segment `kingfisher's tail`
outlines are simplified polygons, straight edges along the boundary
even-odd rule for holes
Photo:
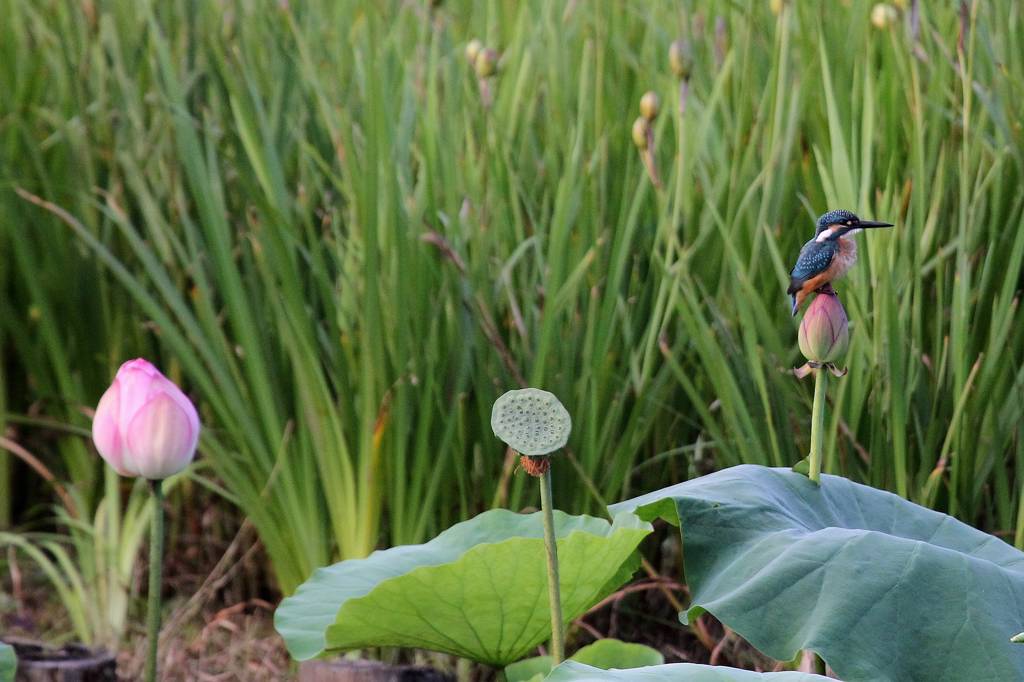
[[[796,292],[792,296],[792,316],[796,316],[799,307]]]

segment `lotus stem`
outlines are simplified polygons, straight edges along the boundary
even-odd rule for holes
[[[684,79],[679,82],[679,109],[680,115],[685,115],[689,89],[689,80]]]
[[[153,512],[150,543],[147,628],[148,646],[145,674],[145,682],[157,682],[158,643],[161,621],[161,601],[162,567],[164,536],[164,517],[163,504],[164,498],[161,480],[150,480],[154,507]]]
[[[652,183],[656,189],[661,190],[662,185],[658,171],[654,148],[654,133],[653,124],[647,127],[647,145],[642,154],[643,160]]]
[[[481,103],[484,109],[489,111],[491,109],[493,102],[493,94],[490,83],[488,78],[478,77],[478,85]]]
[[[820,483],[825,425],[825,398],[828,380],[828,370],[822,367],[814,370],[815,378],[815,387],[812,412],[811,447],[809,458],[809,478],[816,483]]]
[[[547,563],[549,595],[549,603],[552,623],[551,654],[554,665],[561,663],[564,657],[564,627],[560,596],[559,570],[553,512],[551,475],[549,467],[540,477],[541,501],[543,517]]]

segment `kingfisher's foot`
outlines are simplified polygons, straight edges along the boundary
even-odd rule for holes
[[[838,296],[831,283],[825,283],[824,285],[815,290],[816,293],[832,295],[833,296]]]

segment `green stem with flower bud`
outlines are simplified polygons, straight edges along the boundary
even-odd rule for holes
[[[162,560],[164,547],[164,517],[163,504],[164,498],[161,480],[150,480],[153,497],[153,512],[150,543],[147,628],[148,650],[144,680],[148,682],[156,682],[157,676],[158,643],[161,621]]]
[[[809,478],[816,483],[820,483],[825,426],[825,398],[828,380],[828,368],[820,367],[814,370],[815,380],[815,387],[812,411],[811,446],[809,457]]]
[[[564,657],[564,627],[561,604],[556,535],[554,526],[551,473],[549,468],[540,476],[541,499],[547,560],[549,599],[552,626],[551,649],[552,660],[555,665],[561,663]]]

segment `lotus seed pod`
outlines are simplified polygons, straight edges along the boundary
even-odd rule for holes
[[[871,15],[871,21],[874,26],[880,30],[884,30],[895,24],[899,17],[897,10],[892,5],[885,3],[878,3],[872,8]]]
[[[636,119],[632,127],[632,138],[635,145],[642,151],[647,149],[648,145],[648,135],[650,128],[649,121],[642,116]]]
[[[809,361],[820,363],[828,363],[836,361],[846,353],[849,345],[849,332],[847,315],[837,295],[821,293],[816,295],[808,308],[800,325],[798,338],[800,349]]]
[[[523,455],[534,457],[546,455],[565,446],[572,428],[571,418],[567,410],[551,392],[533,388],[508,391],[496,400],[492,409],[491,424],[494,434],[514,450]]]
[[[477,55],[474,63],[477,74],[482,78],[487,78],[493,75],[497,70],[497,65],[499,57],[497,51],[491,48],[483,48]]]
[[[784,0],[769,0],[769,8],[773,15],[778,16],[780,15],[783,9],[784,5]]]
[[[468,42],[465,48],[465,56],[470,65],[475,67],[477,57],[483,48],[482,42],[478,39],[474,38]]]
[[[655,91],[647,91],[642,97],[640,101],[640,110],[642,117],[648,121],[652,121],[658,116],[660,109],[660,99]]]
[[[680,79],[684,80],[689,79],[692,67],[692,53],[689,43],[684,40],[680,39],[675,41],[670,45],[669,52],[669,61],[672,72]]]

